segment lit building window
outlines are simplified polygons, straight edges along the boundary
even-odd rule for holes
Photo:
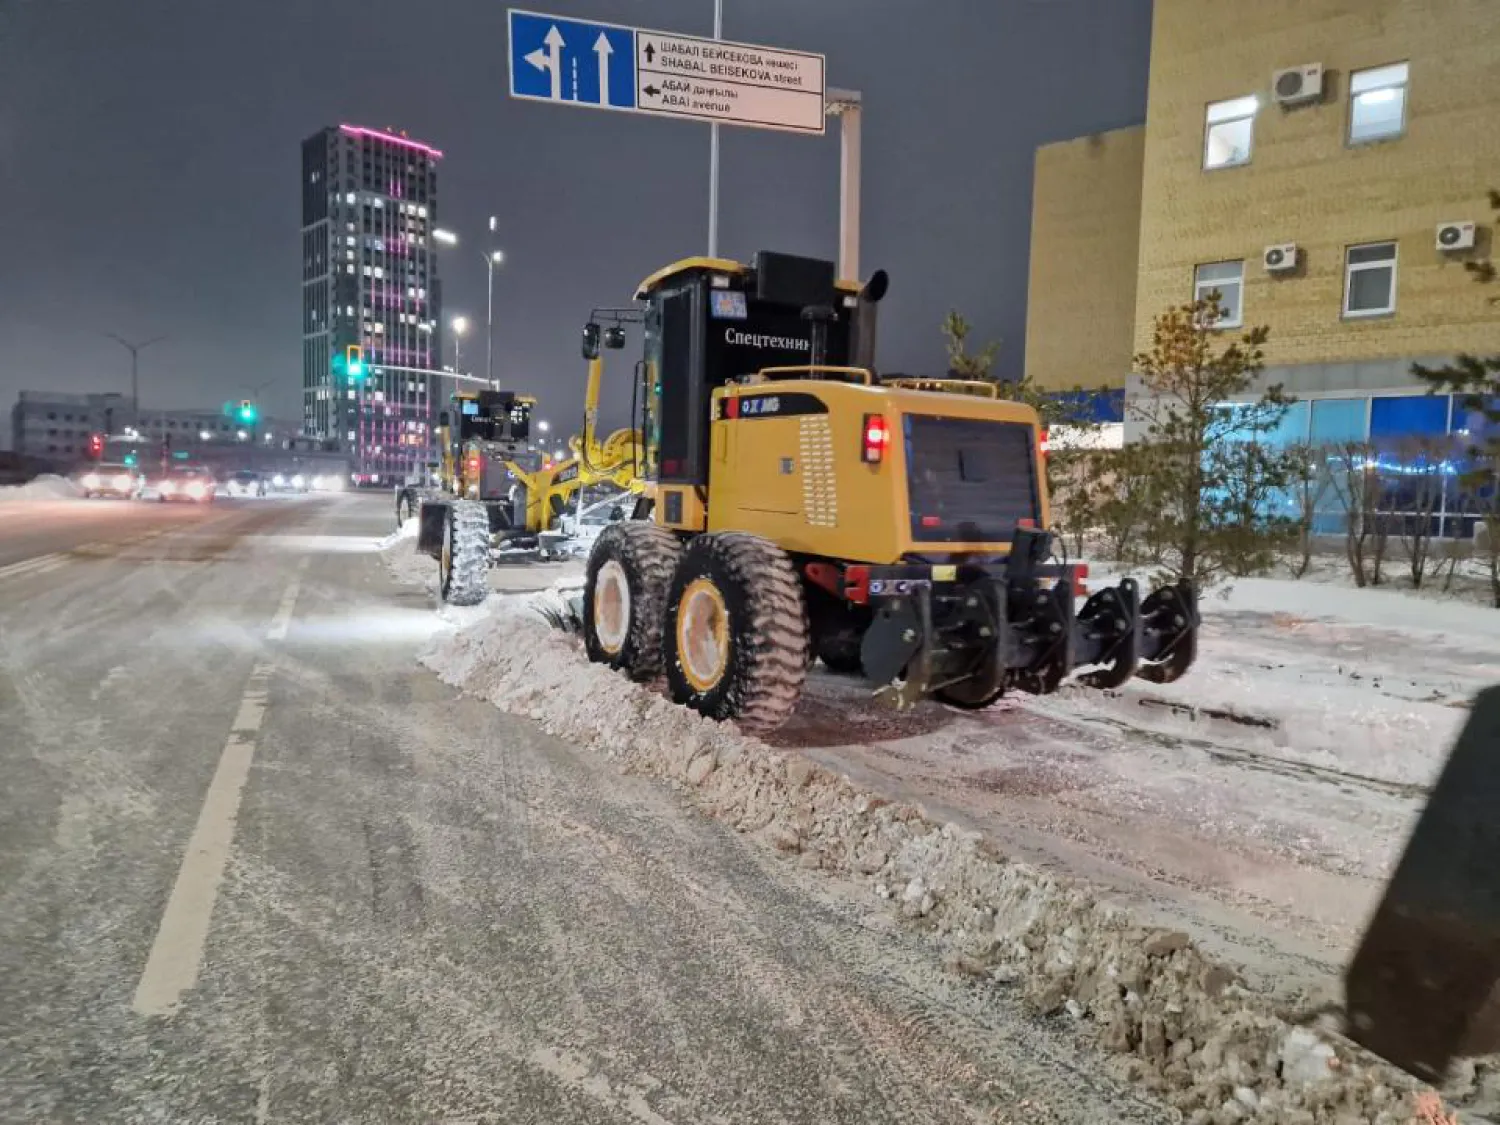
[[[1249,164],[1253,143],[1253,130],[1258,101],[1254,95],[1209,104],[1207,108],[1203,166],[1205,170]]]
[[[1242,260],[1198,265],[1195,270],[1194,285],[1194,300],[1206,300],[1210,293],[1217,291],[1219,295],[1220,318],[1214,326],[1222,328],[1239,327],[1243,322],[1242,296],[1244,264]]]
[[[1346,267],[1344,316],[1353,318],[1394,313],[1396,304],[1397,245],[1393,242],[1350,246],[1346,252]]]
[[[1409,65],[1404,62],[1355,72],[1351,76],[1349,143],[1358,144],[1400,136],[1404,132],[1406,99]]]

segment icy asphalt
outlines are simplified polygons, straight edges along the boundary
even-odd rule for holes
[[[706,1123],[713,1122],[1156,1122],[1172,1117],[1107,1078],[1064,1022],[1039,1022],[938,970],[928,949],[837,888],[689,810],[671,791],[445,687],[412,660],[437,621],[423,592],[394,585],[373,548],[392,522],[385,496],[219,504],[206,512],[56,503],[0,517],[0,1122]]]

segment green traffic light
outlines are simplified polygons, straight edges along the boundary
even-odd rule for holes
[[[363,377],[365,368],[361,360],[353,360],[348,364],[348,369],[351,379],[359,379]]]

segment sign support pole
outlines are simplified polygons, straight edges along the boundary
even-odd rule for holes
[[[709,200],[708,256],[713,258],[718,256],[718,212],[720,145],[720,124],[715,121],[710,124],[711,140]],[[714,0],[714,14],[713,37],[716,41],[722,39],[722,0]]]
[[[860,217],[862,96],[858,90],[829,89],[826,93],[826,114],[840,119],[839,277],[853,281],[860,281]]]

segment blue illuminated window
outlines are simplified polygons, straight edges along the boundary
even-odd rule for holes
[[[1370,436],[1371,440],[1392,439],[1420,435],[1445,435],[1448,430],[1449,396],[1411,395],[1374,398],[1371,403]]]
[[[1316,444],[1325,444],[1364,441],[1368,437],[1367,420],[1369,409],[1369,400],[1363,397],[1352,399],[1336,399],[1318,400],[1311,403],[1311,441]]]

